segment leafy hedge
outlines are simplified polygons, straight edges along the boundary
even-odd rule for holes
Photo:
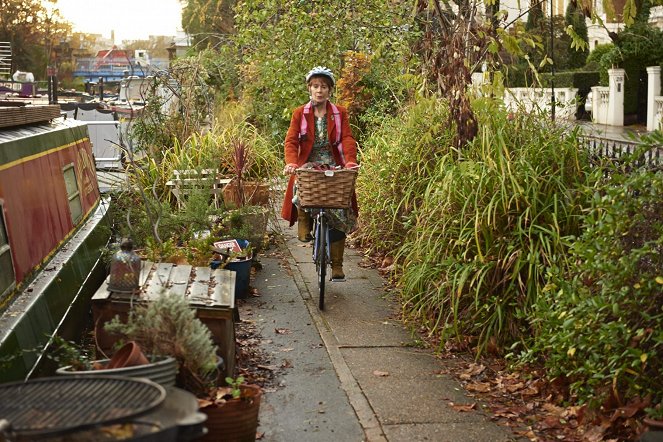
[[[565,236],[577,233],[580,212],[575,190],[583,183],[587,161],[580,151],[574,134],[567,134],[538,116],[519,116],[512,120],[493,102],[477,102],[476,111],[480,121],[480,134],[462,153],[450,149],[448,130],[438,124],[442,136],[434,143],[446,143],[446,149],[440,145],[435,156],[427,155],[430,147],[418,150],[434,125],[421,109],[432,105],[419,103],[403,116],[399,124],[393,122],[374,134],[365,148],[364,175],[371,184],[360,186],[360,198],[370,209],[364,209],[363,234],[385,247],[391,246],[399,264],[397,278],[407,315],[425,324],[432,333],[443,337],[468,336],[482,349],[490,342],[500,346],[531,334],[528,317],[544,287],[548,266],[562,258],[566,250]],[[444,108],[445,103],[439,103],[431,108]],[[393,144],[394,139],[406,141]]]
[[[481,129],[476,139],[461,152],[449,148],[452,134],[445,125],[446,103],[419,99],[398,117],[390,118],[365,142],[363,170],[357,187],[362,208],[361,236],[377,250],[395,257],[394,279],[400,290],[404,316],[438,337],[468,343],[480,352],[488,348],[500,352],[510,346],[517,361],[544,363],[550,376],[568,378],[573,401],[590,402],[595,406],[609,394],[626,397],[651,395],[655,403],[661,403],[663,388],[663,308],[663,172],[625,172],[591,166],[574,133],[565,132],[538,115],[508,117],[495,102],[481,101],[474,103]]]
[[[572,244],[569,266],[556,268],[532,318],[539,329],[530,351],[521,356],[524,361],[540,356],[548,368],[550,377],[564,377],[569,379],[572,392],[582,401],[592,401],[596,406],[609,394],[623,397],[652,395],[655,404],[663,399],[663,321],[663,212],[660,205],[663,200],[663,173],[640,171],[629,174],[612,171],[608,179],[600,181],[598,186],[586,189],[592,204],[584,217],[583,233]]]
[[[568,71],[564,72],[555,73],[554,81],[555,87],[563,87],[578,88],[581,95],[584,91],[585,96],[590,91],[592,86],[597,86],[600,81],[600,73],[597,71]],[[541,82],[544,87],[550,87],[550,83],[552,77],[550,73],[540,74]]]

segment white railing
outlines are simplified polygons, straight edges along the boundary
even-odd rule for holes
[[[548,88],[505,88],[504,100],[507,110],[512,111],[520,111],[529,112],[540,111],[551,112],[552,89]],[[574,119],[577,108],[577,88],[555,88],[555,114],[557,118],[564,119]]]
[[[654,96],[655,108],[655,129],[658,130],[663,128],[663,96],[656,96],[655,98]]]
[[[606,124],[608,123],[609,87],[595,86],[591,88],[592,92],[592,122],[600,124]]]

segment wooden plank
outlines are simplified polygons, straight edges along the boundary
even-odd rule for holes
[[[149,274],[152,269],[154,263],[150,261],[146,260],[142,260],[144,261],[141,261],[141,270],[139,278],[139,287],[141,287],[142,288],[145,284],[148,278]]]
[[[216,269],[213,274],[213,278],[214,290],[212,298],[214,302],[213,306],[223,306],[231,309],[234,308],[235,294],[236,272],[223,269]]]
[[[175,265],[172,270],[170,277],[170,281],[171,285],[168,291],[174,295],[185,297],[186,293],[192,268],[192,265]]]
[[[169,280],[171,271],[173,267],[173,263],[158,263],[154,272],[152,272],[145,288],[145,292],[144,299],[148,300],[148,301],[157,299],[163,293],[168,291]]]
[[[209,267],[196,267],[195,269],[196,275],[194,281],[190,284],[188,297],[190,303],[201,302],[207,303],[211,301],[209,294],[209,289],[211,270]]]
[[[96,301],[107,300],[110,296],[110,292],[108,289],[108,284],[110,276],[107,276],[107,277],[100,286],[95,293],[92,298],[92,301]]]

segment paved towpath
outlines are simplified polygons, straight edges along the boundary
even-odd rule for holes
[[[477,401],[466,396],[462,386],[453,378],[444,374],[443,362],[435,358],[430,351],[417,348],[414,339],[396,318],[383,281],[376,270],[358,267],[361,256],[354,250],[346,250],[346,283],[329,283],[325,312],[317,310],[316,274],[310,256],[310,248],[296,239],[294,230],[279,222],[275,229],[282,231],[284,242],[278,250],[273,247],[260,257],[263,268],[252,282],[261,295],[243,302],[240,310],[243,320],[252,321],[260,331],[262,339],[261,349],[269,356],[271,369],[275,370],[277,387],[266,392],[261,406],[259,431],[264,441],[441,441],[488,441],[495,442],[517,440],[508,428],[499,426],[481,411],[458,412],[449,404],[469,404]]]

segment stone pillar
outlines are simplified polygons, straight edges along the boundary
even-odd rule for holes
[[[609,99],[607,121],[607,125],[618,126],[623,126],[624,118],[624,91],[625,69],[608,69],[609,79]]]
[[[661,67],[659,66],[646,67],[648,78],[647,105],[647,131],[653,131],[657,129],[656,112],[656,104],[654,98],[660,95],[661,89]]]

